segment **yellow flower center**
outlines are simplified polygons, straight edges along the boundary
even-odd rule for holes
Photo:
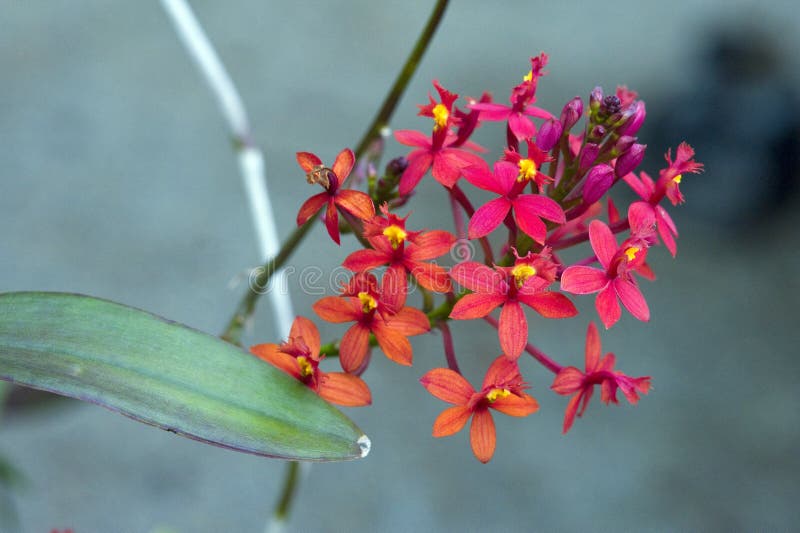
[[[373,310],[377,308],[378,305],[376,299],[367,292],[359,292],[358,297],[361,303],[362,307],[362,312],[366,314]]]
[[[535,276],[537,272],[535,268],[528,264],[519,264],[514,267],[511,272],[516,284],[517,288],[521,288],[527,279],[532,276]]]
[[[313,367],[306,357],[300,355],[297,359],[298,364],[300,368],[300,373],[302,377],[308,377],[314,373]]]
[[[519,173],[517,179],[518,182],[534,179],[537,173],[537,169],[536,164],[533,160],[529,159],[520,159],[518,165],[519,169]]]
[[[524,81],[528,82],[532,80],[533,76],[532,70],[530,70],[523,78]]]
[[[672,181],[676,184],[680,184],[682,177],[682,176],[683,175],[679,174],[672,178]]]
[[[498,399],[502,399],[507,397],[512,393],[508,389],[502,388],[493,388],[487,393],[485,397],[490,403],[494,403]]]
[[[434,106],[432,111],[435,124],[435,129],[439,129],[446,126],[449,116],[449,112],[446,106],[442,104],[438,104]]]
[[[391,225],[383,230],[383,235],[388,238],[391,244],[392,248],[396,250],[402,242],[403,243],[407,236],[407,232],[399,226],[395,225]]]
[[[624,252],[627,257],[628,262],[632,261],[636,258],[636,254],[640,251],[640,248],[635,246],[630,246],[632,247],[627,248]]]

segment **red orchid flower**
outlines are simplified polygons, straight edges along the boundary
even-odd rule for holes
[[[374,334],[380,348],[388,358],[399,364],[408,366],[412,364],[412,347],[407,337],[429,332],[430,324],[426,315],[419,310],[411,307],[395,308],[392,301],[386,301],[382,296],[381,292],[392,290],[386,287],[387,277],[383,279],[384,289],[379,289],[376,277],[370,273],[360,273],[355,275],[344,288],[342,296],[331,296],[322,298],[313,305],[314,311],[326,321],[337,323],[356,321],[342,336],[339,349],[342,368],[347,372],[358,372],[366,362],[369,349],[369,334]]]
[[[585,294],[598,293],[595,302],[596,309],[606,328],[613,326],[621,318],[621,309],[618,302],[618,298],[634,317],[643,321],[648,321],[650,317],[648,305],[631,273],[640,269],[645,263],[648,243],[646,237],[633,232],[632,237],[619,246],[610,228],[600,220],[593,220],[589,227],[589,236],[591,245],[602,268],[597,268],[581,265],[574,265],[566,268],[561,277],[561,289],[574,294]],[[647,211],[637,209],[633,209],[628,211],[632,228],[653,228]],[[642,217],[643,221],[636,218]]]
[[[544,75],[543,69],[548,60],[548,56],[543,53],[539,56],[531,58],[531,71],[523,78],[523,82],[513,89],[510,98],[511,106],[495,103],[476,103],[469,106],[470,108],[481,112],[480,119],[491,121],[508,121],[508,126],[518,140],[531,139],[536,133],[536,128],[529,116],[545,119],[550,119],[554,118],[552,114],[545,110],[532,105],[535,100],[535,94],[539,78]]]
[[[504,160],[516,165],[518,169],[517,181],[533,181],[536,185],[539,192],[541,192],[545,184],[553,182],[553,178],[544,173],[539,171],[543,163],[553,160],[547,153],[542,150],[532,141],[526,141],[528,152],[528,156],[524,158],[518,151],[506,149],[504,152]]]
[[[388,211],[388,207],[385,203],[381,208],[384,217],[377,216],[364,224],[364,235],[374,248],[356,251],[349,255],[343,263],[344,267],[355,272],[361,272],[384,265],[389,265],[384,276],[389,278],[387,286],[392,291],[383,294],[384,298],[396,298],[394,305],[401,308],[404,304],[407,291],[407,275],[411,274],[423,288],[436,292],[450,292],[452,288],[447,271],[441,266],[425,261],[442,256],[450,250],[455,241],[455,237],[447,231],[439,230],[424,232],[412,232],[406,229],[405,223],[407,218],[401,218]]]
[[[531,396],[523,391],[529,387],[523,381],[516,362],[500,355],[487,370],[481,390],[476,392],[467,380],[453,370],[442,368],[432,369],[420,379],[421,383],[434,397],[454,405],[441,413],[433,424],[433,437],[443,437],[452,435],[461,431],[471,416],[470,438],[472,450],[477,459],[485,464],[492,458],[496,445],[496,435],[494,422],[489,409],[494,409],[510,416],[520,417],[527,416],[537,411],[539,407],[538,402]]]
[[[341,185],[351,172],[355,159],[353,152],[347,148],[338,153],[332,168],[325,167],[315,154],[308,152],[297,152],[296,157],[299,165],[306,173],[308,183],[318,183],[326,190],[309,198],[301,207],[297,216],[297,225],[301,226],[320,211],[326,204],[325,223],[328,232],[335,243],[340,244],[337,207],[344,210],[362,220],[368,220],[375,215],[374,204],[369,196],[362,192],[350,189],[340,189]]]
[[[563,294],[546,290],[553,280],[552,269],[544,268],[537,270],[537,258],[534,254],[521,259],[517,259],[514,267],[496,267],[492,269],[478,262],[463,262],[452,267],[450,273],[455,281],[474,293],[464,295],[456,304],[450,314],[450,318],[462,320],[480,318],[485,316],[499,306],[503,305],[499,320],[498,335],[501,348],[506,356],[512,359],[517,359],[525,348],[528,337],[528,329],[527,320],[520,303],[524,303],[546,318],[565,318],[575,316],[578,312],[573,303]]]
[[[324,372],[319,369],[319,363],[325,357],[320,355],[320,334],[315,324],[305,317],[297,316],[292,325],[288,340],[280,345],[271,343],[252,346],[250,352],[303,383],[325,400],[340,405],[353,407],[371,405],[371,393],[365,382],[355,375],[338,372]]]
[[[675,239],[678,235],[676,225],[665,209],[660,204],[665,195],[674,205],[684,202],[684,198],[679,188],[683,173],[700,173],[704,166],[694,160],[694,151],[687,143],[683,143],[678,147],[675,160],[671,160],[671,152],[667,153],[666,157],[668,168],[660,171],[659,180],[655,183],[647,173],[641,171],[639,179],[632,172],[625,175],[623,179],[643,201],[636,203],[648,207],[656,221],[658,232],[664,245],[674,257],[677,252]]]
[[[614,371],[615,359],[614,354],[608,353],[601,359],[601,343],[598,331],[594,323],[590,323],[587,330],[585,354],[585,373],[572,366],[561,369],[550,388],[557,393],[564,395],[573,395],[567,406],[563,426],[563,433],[567,433],[573,424],[576,414],[580,418],[585,411],[592,396],[595,385],[601,385],[601,400],[607,404],[611,402],[618,404],[616,392],[619,388],[631,404],[636,404],[639,399],[639,393],[646,394],[650,391],[650,376],[632,378],[619,371]]]
[[[414,189],[428,170],[432,168],[433,177],[447,188],[451,188],[461,176],[463,167],[473,165],[486,165],[482,158],[472,153],[455,147],[463,144],[464,140],[451,132],[450,127],[459,123],[458,115],[454,112],[453,104],[459,96],[448,91],[439,85],[438,81],[433,81],[434,85],[442,100],[438,103],[430,96],[430,104],[421,107],[420,115],[432,117],[434,121],[434,128],[430,138],[421,132],[410,130],[399,130],[393,133],[398,143],[419,148],[410,152],[407,157],[408,165],[401,177],[398,190],[400,195],[407,195]]]
[[[536,180],[539,173],[537,164],[532,167],[525,163],[525,171],[517,164],[502,160],[495,163],[493,173],[486,168],[477,166],[464,168],[464,177],[476,187],[496,193],[500,196],[477,209],[470,220],[468,227],[468,235],[470,239],[484,237],[500,225],[512,209],[518,228],[542,245],[546,241],[547,227],[542,218],[561,224],[567,222],[564,212],[559,204],[549,197],[538,194],[521,194],[529,180]],[[520,161],[532,161],[529,159]]]

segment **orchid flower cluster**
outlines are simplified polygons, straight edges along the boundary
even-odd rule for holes
[[[645,118],[645,103],[624,86],[606,96],[599,87],[591,91],[587,107],[579,96],[568,101],[558,117],[535,105],[537,87],[549,58],[544,53],[530,59],[531,69],[511,92],[508,104],[494,101],[488,93],[457,108],[458,95],[433,82],[437,95],[420,107],[419,115],[434,120],[430,134],[414,131],[395,131],[394,138],[412,149],[406,156],[392,160],[381,177],[370,163],[364,191],[346,187],[356,162],[352,150],[343,149],[329,168],[314,154],[300,151],[296,158],[309,183],[321,186],[323,191],[309,198],[298,211],[298,226],[320,215],[333,242],[340,244],[340,231],[352,231],[364,246],[347,257],[342,265],[353,273],[338,295],[322,297],[312,308],[323,321],[351,324],[339,341],[322,346],[318,329],[310,319],[298,316],[285,343],[253,345],[251,352],[307,385],[326,400],[348,407],[371,404],[370,390],[362,378],[374,346],[395,363],[411,366],[413,352],[409,337],[440,329],[447,367],[430,370],[419,381],[431,395],[451,405],[432,424],[435,438],[456,434],[471,420],[470,443],[477,460],[489,462],[497,444],[491,409],[518,418],[535,413],[539,407],[520,371],[519,358],[526,352],[554,375],[551,390],[569,397],[563,423],[564,434],[584,412],[597,385],[604,403],[618,403],[618,390],[633,405],[650,389],[650,377],[631,377],[615,369],[616,359],[612,353],[602,355],[600,334],[593,321],[588,321],[584,369],[560,364],[531,344],[524,305],[547,319],[565,319],[579,315],[572,298],[593,294],[597,315],[607,330],[620,320],[623,306],[636,320],[649,321],[650,312],[637,278],[656,278],[646,259],[650,249],[660,243],[675,257],[677,230],[663,204],[684,202],[679,186],[683,175],[702,171],[691,147],[684,143],[666,154],[666,165],[655,179],[637,169],[646,153],[636,136]],[[480,388],[475,389],[460,371],[447,321],[478,319],[497,329],[500,355],[489,366]],[[396,214],[413,196],[418,183],[428,174],[445,188],[452,202],[455,232],[415,230],[406,217]],[[485,149],[470,140],[474,130],[488,122],[506,123],[504,154],[490,164],[484,158]],[[434,261],[467,239],[481,244],[483,262],[467,259],[447,268]],[[621,180],[639,196],[623,216],[606,193]],[[476,209],[461,185],[488,191],[497,196]],[[586,244],[588,256],[569,265],[560,259],[561,250]],[[319,365],[325,356],[337,356],[343,372],[324,372]],[[409,284],[415,284],[423,296],[419,307],[408,303]],[[503,235],[502,246],[493,246],[487,237]]]

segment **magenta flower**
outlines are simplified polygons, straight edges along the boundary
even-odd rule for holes
[[[480,120],[495,121],[502,121],[507,120],[509,128],[519,140],[530,139],[536,134],[536,128],[529,116],[544,119],[554,119],[553,115],[547,111],[532,105],[535,100],[535,94],[539,77],[545,75],[542,70],[547,63],[549,57],[543,53],[538,56],[531,58],[531,69],[520,84],[513,89],[510,98],[511,106],[495,103],[476,103],[468,106],[472,109],[481,111]]]
[[[560,205],[549,197],[537,194],[521,194],[530,179],[540,183],[542,178],[537,178],[540,172],[533,159],[523,159],[517,164],[506,161],[499,161],[494,164],[494,174],[484,167],[471,167],[464,169],[464,177],[476,187],[496,193],[500,196],[477,209],[470,220],[468,227],[468,235],[470,239],[480,238],[488,234],[500,225],[512,209],[517,226],[538,243],[543,244],[547,235],[547,228],[542,218],[561,224],[566,222],[565,215]]]
[[[658,181],[654,182],[647,173],[641,171],[639,179],[632,173],[622,176],[624,180],[643,201],[634,203],[650,210],[656,221],[657,229],[663,243],[674,257],[677,252],[675,239],[678,235],[676,225],[668,213],[660,204],[661,200],[666,196],[674,205],[684,202],[684,198],[679,188],[683,173],[698,173],[702,171],[703,165],[694,160],[694,151],[687,143],[682,143],[678,147],[675,160],[671,160],[671,151],[665,156],[668,163],[668,168],[661,171]]]
[[[504,354],[513,359],[517,359],[524,349],[528,339],[528,326],[524,312],[520,304],[524,303],[546,318],[565,318],[577,315],[577,310],[571,301],[563,294],[546,290],[552,281],[550,269],[541,268],[541,273],[536,267],[545,264],[532,254],[525,258],[517,260],[514,267],[497,267],[493,269],[476,262],[465,262],[455,265],[449,273],[456,282],[473,292],[462,297],[453,308],[449,318],[462,320],[485,317],[496,308],[502,305],[498,330],[499,342]]]
[[[635,405],[639,399],[639,393],[648,394],[650,387],[650,376],[632,378],[619,371],[614,371],[615,359],[614,354],[608,353],[601,359],[601,343],[598,331],[594,323],[590,323],[587,330],[585,356],[585,373],[572,366],[561,369],[550,388],[557,393],[564,395],[573,395],[567,406],[563,426],[563,433],[567,433],[573,424],[576,414],[579,418],[585,411],[592,396],[595,385],[601,385],[601,400],[606,404],[610,403],[619,404],[615,392],[620,389],[630,403]]]
[[[646,239],[634,235],[619,247],[609,227],[601,221],[593,220],[589,227],[590,243],[602,268],[596,268],[580,265],[574,265],[565,269],[561,277],[561,289],[576,294],[585,294],[598,293],[595,302],[596,309],[606,328],[613,326],[621,318],[621,309],[619,305],[618,298],[634,317],[643,321],[648,321],[650,317],[648,305],[631,273],[639,269],[645,262],[647,251]],[[645,220],[631,220],[631,227],[653,227]],[[634,209],[630,215],[647,217],[647,214]]]
[[[420,107],[420,115],[432,117],[434,121],[434,128],[430,137],[420,132],[411,130],[400,130],[393,133],[398,143],[419,148],[409,153],[407,157],[408,165],[401,177],[399,185],[399,194],[408,195],[416,186],[425,174],[431,169],[434,178],[447,188],[451,188],[461,175],[464,167],[475,165],[485,165],[483,159],[473,153],[454,147],[462,143],[457,136],[451,132],[450,127],[458,124],[459,120],[453,108],[454,102],[459,96],[444,89],[436,80],[434,84],[441,98],[438,103],[430,96],[430,104]]]

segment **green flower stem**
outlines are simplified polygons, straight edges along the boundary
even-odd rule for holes
[[[295,461],[289,461],[286,466],[284,482],[282,491],[274,512],[274,520],[281,522],[285,522],[288,517],[294,497],[298,487],[300,464]]]

